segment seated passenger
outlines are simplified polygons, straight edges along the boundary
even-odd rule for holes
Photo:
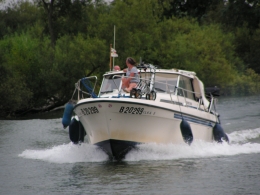
[[[137,68],[136,67],[136,63],[134,59],[130,57],[129,56],[126,60],[126,64],[128,68],[127,68],[122,71],[126,72],[126,77],[124,78],[122,78],[122,88],[125,92],[129,93],[132,89],[136,87],[139,81],[139,77]]]
[[[121,70],[119,66],[117,65],[115,66],[114,66],[113,70],[116,71],[120,71]]]

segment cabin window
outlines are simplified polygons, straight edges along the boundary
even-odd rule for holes
[[[174,93],[175,87],[177,85],[178,75],[173,74],[161,73],[156,73],[155,78],[155,83],[154,87],[157,92],[159,93],[163,93],[167,92],[170,93]]]
[[[113,92],[114,89],[118,89],[120,85],[122,74],[114,74],[112,75],[107,75],[103,77],[102,85],[100,91],[100,95],[102,95],[108,93]]]
[[[192,82],[191,78],[186,77],[182,76],[180,76],[179,84],[178,95],[183,96],[187,98],[195,100],[194,95],[194,91],[192,86]]]

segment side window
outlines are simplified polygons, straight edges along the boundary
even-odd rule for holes
[[[194,95],[194,91],[192,85],[192,80],[190,78],[182,76],[180,76],[179,84],[178,95],[183,96],[190,99],[195,100]]]
[[[162,93],[166,92],[169,93],[173,93],[177,84],[178,75],[163,73],[157,73],[155,76],[155,86],[154,86],[156,91],[160,93],[160,92]]]

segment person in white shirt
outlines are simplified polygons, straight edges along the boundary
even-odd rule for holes
[[[125,92],[129,93],[132,89],[136,87],[139,81],[138,69],[136,67],[136,63],[134,59],[130,57],[129,56],[126,60],[126,62],[127,68],[122,71],[126,72],[126,78],[125,76],[122,80],[122,88]]]

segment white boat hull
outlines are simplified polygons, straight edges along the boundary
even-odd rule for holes
[[[183,118],[190,124],[194,142],[195,140],[213,141],[213,129],[215,117],[211,114],[197,109],[188,108],[174,104],[144,100],[128,98],[99,98],[95,99],[89,98],[81,101],[75,106],[74,111],[82,124],[87,134],[86,136],[89,143],[101,146],[108,154],[117,158],[121,158],[129,149],[137,144],[144,143],[161,143],[165,144],[170,143],[179,144],[185,142],[180,128],[180,124]],[[196,116],[201,116],[204,118],[194,117]],[[112,143],[115,146],[111,146]]]

